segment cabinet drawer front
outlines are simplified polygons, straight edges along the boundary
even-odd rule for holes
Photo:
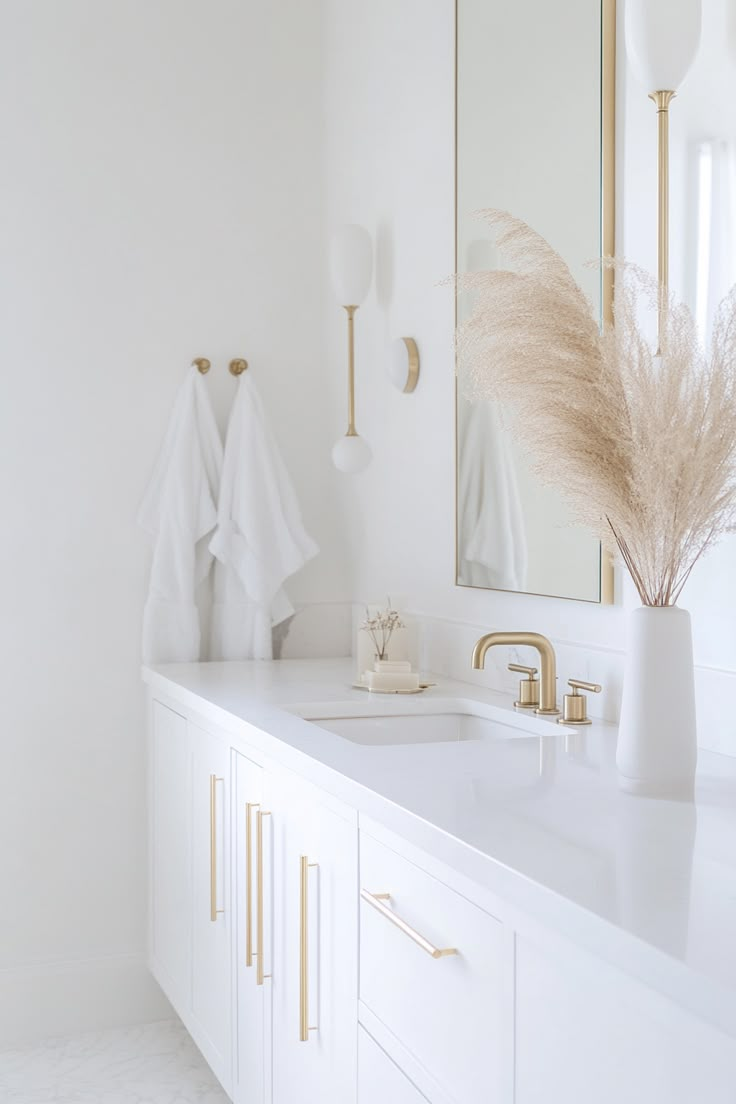
[[[362,1027],[359,1031],[358,1048],[358,1104],[427,1104],[426,1097],[420,1093],[366,1031]]]
[[[501,1020],[505,1004],[503,931],[500,923],[436,879],[384,845],[361,832],[360,853],[360,998],[451,1096],[464,1104],[485,1104],[498,1098],[500,1073]],[[385,913],[388,907],[398,923]]]

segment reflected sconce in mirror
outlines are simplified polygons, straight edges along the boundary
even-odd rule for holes
[[[692,64],[699,46],[701,29],[701,0],[626,0],[626,43],[628,56],[635,73],[656,105],[658,124],[658,278],[660,287],[659,354],[663,342],[664,309],[669,287],[669,106]]]
[[[416,388],[419,376],[420,362],[417,344],[413,338],[402,337],[396,339],[391,343],[388,368],[389,379],[395,388],[405,394],[412,393]]]
[[[355,384],[354,321],[355,313],[368,294],[372,278],[373,260],[373,250],[371,237],[367,230],[358,225],[348,224],[336,230],[331,243],[330,258],[331,279],[336,297],[347,313],[348,337],[348,427],[345,435],[338,440],[332,449],[332,460],[338,470],[351,474],[359,473],[368,466],[372,457],[370,446],[364,438],[358,435],[355,422]]]

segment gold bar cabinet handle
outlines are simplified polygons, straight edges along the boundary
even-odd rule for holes
[[[245,964],[248,968],[252,967],[254,954],[252,944],[252,820],[251,816],[253,808],[260,808],[259,803],[246,803],[245,808],[246,823],[245,832],[246,860],[246,941]]]
[[[307,856],[300,856],[300,974],[299,1039],[303,1042],[308,1041],[310,1031],[317,1030],[316,1026],[309,1026],[309,983],[308,908],[309,904],[308,891],[308,869],[318,867],[318,863],[310,863]]]
[[[460,952],[455,948],[437,948],[391,910],[384,902],[390,900],[390,893],[374,894],[365,889],[361,889],[360,897],[375,909],[434,959],[456,955]]]
[[[223,783],[224,779],[212,774],[210,778],[210,922],[216,922],[218,915],[224,913],[224,909],[217,909],[217,810],[216,789],[218,781]]]
[[[262,986],[265,978],[271,976],[264,973],[264,905],[263,818],[272,815],[267,811],[262,811],[259,807],[256,817],[256,951],[252,953],[257,958],[256,971],[256,985]]]

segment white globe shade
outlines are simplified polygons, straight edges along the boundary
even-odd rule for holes
[[[373,250],[371,236],[365,228],[354,224],[348,224],[341,227],[333,234],[330,251],[330,270],[332,283],[337,300],[343,306],[359,306],[367,296],[372,279],[373,261]]]
[[[338,440],[332,449],[332,458],[334,466],[339,470],[348,474],[355,474],[361,472],[370,464],[372,457],[372,452],[370,447],[363,437],[356,435],[345,435]]]
[[[626,48],[631,65],[636,75],[648,92],[661,91],[676,91],[680,86],[692,64],[699,46],[701,30],[701,0],[626,0],[625,15]]]

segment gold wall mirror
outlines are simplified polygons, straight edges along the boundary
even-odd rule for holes
[[[556,0],[514,0],[514,4],[489,4],[484,0],[456,0],[456,271],[465,272],[504,267],[490,232],[473,214],[490,207],[508,210],[534,227],[562,255],[602,318],[611,317],[613,276],[587,264],[614,252],[614,149],[616,0]],[[468,403],[458,380],[456,408],[456,584],[596,602],[612,601],[613,570],[598,540],[571,520],[570,510],[558,492],[542,484],[515,438],[507,415],[491,403]],[[467,292],[457,297],[457,316],[460,321],[468,308]]]

